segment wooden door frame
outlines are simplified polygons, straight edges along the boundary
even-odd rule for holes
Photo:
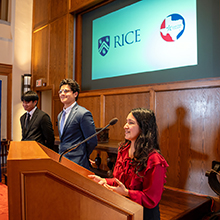
[[[7,76],[7,140],[11,140],[11,134],[12,112],[12,65],[5,64],[1,64],[0,62],[0,75],[5,76]]]

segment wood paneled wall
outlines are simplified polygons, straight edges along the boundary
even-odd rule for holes
[[[101,127],[106,125],[112,118],[116,117],[119,119],[118,123],[110,128],[109,138],[120,141],[124,139],[124,132],[123,128],[125,121],[127,115],[132,108],[139,107],[144,107],[153,109],[156,114],[160,139],[160,145],[162,153],[170,165],[168,169],[166,185],[206,195],[216,196],[210,188],[208,184],[208,179],[205,175],[206,171],[211,169],[211,164],[213,160],[220,161],[220,152],[219,148],[220,140],[220,124],[219,120],[220,112],[220,78],[211,78],[213,79],[197,80],[182,82],[139,86],[135,87],[102,90],[83,92],[80,93],[78,103],[91,111],[93,115],[96,127]],[[81,49],[80,15],[76,21],[74,15],[77,11],[81,11],[101,2],[108,2],[99,0],[58,0],[54,1],[50,0],[34,0],[33,32],[32,68],[33,80],[33,89],[39,91],[49,89],[53,90],[52,107],[52,120],[56,137],[58,134],[56,123],[58,114],[62,108],[57,92],[59,88],[59,84],[62,79],[68,77],[73,77],[73,54],[77,49],[74,69],[76,73],[76,78],[79,83],[81,82]],[[40,78],[45,78],[47,83],[45,88],[35,88],[35,81]],[[73,42],[76,39],[76,46],[75,48]],[[73,34],[74,27],[77,31]]]
[[[100,3],[106,1],[106,0],[69,0],[70,4],[69,2],[70,12],[80,12],[87,9]],[[111,2],[108,0],[107,1],[107,2]]]
[[[59,100],[58,93],[59,85],[61,80],[68,77],[73,78],[73,57],[74,51],[73,44],[74,16],[69,11],[69,4],[70,4],[68,0],[34,0],[33,7],[33,22],[32,45],[32,88],[40,94],[41,91],[46,90],[52,90],[53,97],[52,98],[52,122],[54,127],[55,135],[58,136],[57,123],[57,114],[62,110],[62,105]],[[42,87],[36,87],[35,82],[39,79],[43,79],[44,82],[46,82],[46,86]]]
[[[199,80],[163,84],[159,85],[149,85],[137,87],[95,91],[82,92],[79,97],[78,103],[89,109],[93,114],[96,127],[107,125],[112,118],[116,117],[119,119],[118,123],[110,128],[109,133],[109,138],[120,141],[124,140],[124,126],[127,115],[132,108],[141,107],[149,108],[154,110],[156,115],[159,134],[161,151],[169,164],[167,175],[167,186],[183,189],[201,194],[215,196],[217,195],[211,189],[208,183],[208,179],[205,175],[205,172],[211,169],[212,160],[220,161],[220,152],[219,148],[220,142],[220,78]]]

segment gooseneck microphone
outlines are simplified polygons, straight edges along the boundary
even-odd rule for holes
[[[59,161],[60,163],[63,156],[64,155],[69,152],[75,149],[80,145],[86,142],[95,136],[96,136],[101,132],[107,128],[111,125],[111,126],[117,123],[118,119],[117,118],[113,118],[109,123],[108,125],[107,125],[99,131],[97,132],[85,139],[81,142],[73,146],[66,150],[61,154],[59,158]]]

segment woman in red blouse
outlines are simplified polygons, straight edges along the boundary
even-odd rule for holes
[[[114,178],[107,178],[105,179],[95,175],[89,175],[90,178],[109,189],[127,197],[143,206],[144,208],[144,220],[160,220],[159,203],[164,189],[164,185],[166,176],[166,169],[168,165],[166,161],[161,154],[158,142],[158,137],[156,119],[153,111],[143,108],[135,108],[127,115],[127,121],[124,127],[125,131],[125,141],[119,145],[117,160],[115,165],[113,174]]]

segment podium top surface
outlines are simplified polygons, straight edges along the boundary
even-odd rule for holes
[[[17,160],[22,159],[20,160],[27,159],[43,159],[50,158],[44,151],[43,149],[39,147],[39,144],[35,141],[11,141],[10,144],[9,153],[7,159],[10,160]]]
[[[33,163],[34,161],[38,163],[38,165],[47,162],[51,164],[51,163],[55,163],[55,164],[50,166],[57,166],[61,169],[67,168],[71,170],[73,170],[79,174],[84,176],[88,176],[90,174],[94,174],[94,173],[79,165],[63,157],[61,162],[59,162],[59,159],[60,155],[43,145],[35,141],[11,141],[10,144],[9,151],[7,159],[8,163],[8,165],[12,163],[9,162],[18,161],[29,161],[29,163]],[[47,169],[49,165],[50,164],[47,164]]]

